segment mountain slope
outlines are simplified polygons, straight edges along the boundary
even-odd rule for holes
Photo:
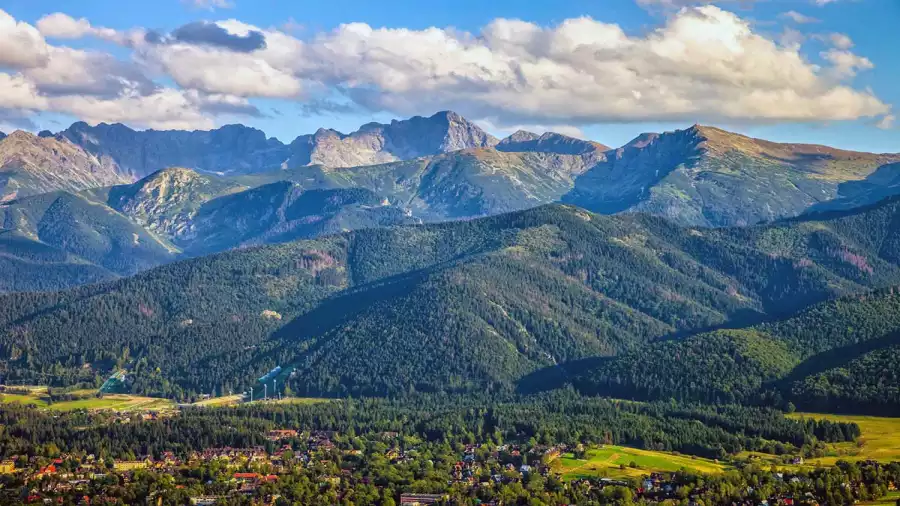
[[[899,202],[889,202],[875,208],[822,221],[798,221],[758,227],[705,230],[678,227],[664,220],[644,215],[600,216],[569,206],[549,206],[482,219],[421,226],[363,230],[318,239],[236,251],[163,266],[128,279],[51,294],[12,294],[0,297],[0,351],[9,377],[26,381],[47,373],[62,384],[87,374],[85,362],[101,371],[108,360],[119,360],[133,370],[136,391],[182,395],[190,391],[243,387],[276,365],[295,369],[289,383],[293,390],[309,394],[388,394],[410,391],[508,388],[529,374],[550,366],[601,356],[613,357],[642,349],[649,342],[722,325],[742,325],[792,313],[819,301],[900,281]],[[778,350],[751,339],[738,346],[757,360]]]
[[[176,241],[182,242],[193,235],[190,223],[202,205],[216,198],[249,189],[248,188],[225,178],[181,168],[169,168],[155,173],[133,184],[99,189],[87,192],[92,198],[105,203],[147,229]]]
[[[104,205],[94,202],[80,195],[63,192],[53,192],[17,200],[0,207],[0,230],[8,232],[0,237],[0,241],[14,240],[19,245],[24,238],[42,244],[30,246],[32,252],[48,247],[78,258],[81,263],[94,265],[119,275],[129,275],[175,259],[178,252],[175,247],[134,223],[125,216]],[[85,278],[76,272],[75,280]],[[28,256],[33,261],[38,261],[40,257]]]
[[[900,297],[893,288],[868,295],[848,297],[819,304],[786,319],[739,330],[726,330],[700,334],[685,339],[656,343],[611,359],[579,365],[570,372],[577,387],[587,393],[644,399],[676,399],[709,402],[742,402],[782,396],[804,409],[851,410],[879,413],[900,413],[900,378],[892,372],[891,360],[896,358],[900,341]]]
[[[695,126],[689,129],[661,134],[643,134],[622,148],[606,153],[605,160],[576,180],[574,188],[563,200],[603,214],[631,211],[647,212],[667,217],[683,224],[698,226],[722,226],[743,225],[799,215],[812,206],[836,198],[841,183],[863,179],[883,165],[900,160],[900,155],[882,155],[844,151],[822,146],[799,144],[781,144],[747,137],[711,127]]]
[[[202,205],[192,218],[188,235],[183,236],[177,241],[189,255],[197,255],[245,246],[276,243],[357,229],[417,223],[415,219],[399,208],[388,204],[372,192],[362,189],[305,190],[293,183],[281,181],[219,198]]]
[[[39,137],[23,131],[17,131],[0,139],[0,202],[36,194],[60,190],[69,191],[77,191],[89,188],[122,183],[128,180],[117,174],[113,167],[66,141]]]
[[[307,187],[365,188],[386,199],[391,203],[409,209],[414,216],[430,221],[486,216],[533,207],[555,201],[570,189],[574,179],[594,163],[596,152],[575,155],[536,151],[530,152],[506,152],[491,148],[465,150],[403,162],[339,169],[325,169],[320,177],[309,177],[309,172],[303,171],[291,179]]]

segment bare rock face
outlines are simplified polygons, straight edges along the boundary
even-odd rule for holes
[[[71,191],[78,191],[90,188],[130,182],[129,178],[118,173],[114,165],[87,152],[67,140],[50,137],[39,137],[23,131],[17,131],[0,139],[0,201],[60,190]]]
[[[99,124],[93,127],[83,122],[76,123],[55,137],[67,139],[98,158],[115,167],[120,174],[135,180],[169,167],[181,167],[221,174],[249,174],[316,164],[335,168],[385,163],[464,149],[494,146],[499,141],[456,113],[444,111],[427,118],[418,116],[405,120],[394,120],[390,124],[368,123],[349,135],[328,129],[320,129],[316,133],[297,137],[291,144],[287,145],[274,138],[267,138],[262,131],[241,125],[228,125],[211,131],[137,131],[120,124]]]
[[[217,173],[245,173],[278,170],[289,155],[289,148],[275,138],[267,139],[263,131],[241,125],[228,125],[211,131],[136,131],[124,125],[102,123],[93,127],[80,121],[56,136],[65,138],[108,163],[115,165],[119,173],[135,180],[169,167],[183,167]]]
[[[497,149],[501,151],[512,152],[537,152],[561,154],[579,155],[609,151],[609,147],[599,143],[580,139],[553,132],[548,132],[541,135],[530,132],[520,130],[499,142]]]
[[[461,116],[451,111],[444,111],[427,118],[417,116],[407,120],[393,121],[389,124],[371,123],[364,125],[357,131],[350,134],[343,134],[334,130],[321,129],[312,135],[298,137],[291,145],[293,153],[289,166],[317,164],[335,168],[380,164],[467,149],[495,146],[498,140]]]

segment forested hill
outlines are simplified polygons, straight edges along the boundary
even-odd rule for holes
[[[761,402],[785,406],[790,403],[807,410],[870,412],[881,415],[900,414],[900,377],[895,366],[900,355],[900,291],[893,287],[873,293],[850,296],[818,304],[789,318],[742,329],[714,331],[679,340],[655,343],[614,358],[587,361],[569,370],[576,386],[585,393],[640,399],[672,399],[708,402]]]
[[[472,221],[357,231],[318,239],[230,252],[163,266],[123,280],[50,294],[12,294],[0,297],[0,348],[8,380],[66,383],[98,377],[117,364],[133,372],[135,391],[184,397],[194,393],[244,388],[275,365],[297,369],[288,384],[293,391],[310,394],[389,394],[412,391],[508,388],[525,375],[555,364],[642,349],[649,341],[722,325],[742,325],[789,314],[816,302],[900,282],[899,203],[896,199],[862,212],[818,221],[795,221],[764,226],[710,230],[678,227],[660,218],[643,215],[599,216],[574,207],[554,205]]]

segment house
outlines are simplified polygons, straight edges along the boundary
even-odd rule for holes
[[[402,494],[400,498],[400,505],[413,506],[423,506],[435,504],[447,498],[447,495],[443,494]]]
[[[144,460],[124,461],[118,461],[114,462],[114,469],[117,471],[130,471],[149,467],[151,463],[148,458]]]
[[[294,430],[270,430],[267,434],[266,438],[272,441],[277,441],[285,439],[294,438],[298,437],[298,431]]]
[[[191,497],[190,500],[193,505],[200,506],[210,506],[215,504],[219,499],[223,499],[225,496],[203,496]]]
[[[233,479],[240,482],[254,482],[260,479],[260,475],[257,473],[239,473],[241,472],[233,474]]]

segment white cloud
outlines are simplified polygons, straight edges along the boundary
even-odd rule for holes
[[[344,25],[332,32],[318,35],[298,49],[289,63],[300,77],[344,90],[351,99],[371,109],[404,113],[451,108],[476,118],[492,117],[506,124],[584,124],[602,122],[700,119],[706,121],[732,120],[793,121],[838,120],[885,114],[891,108],[867,91],[858,91],[835,81],[837,73],[843,78],[869,67],[861,60],[848,61],[845,55],[829,56],[836,68],[821,69],[804,58],[796,45],[784,47],[752,31],[751,25],[734,14],[712,6],[682,9],[661,27],[643,37],[630,37],[618,26],[584,18],[566,20],[556,27],[543,27],[517,20],[495,20],[478,35],[434,28],[424,30],[376,29],[360,23]]]
[[[47,102],[45,97],[41,96],[34,84],[20,74],[10,74],[0,72],[0,104],[0,109],[17,110],[43,110],[47,108]]]
[[[210,93],[222,93],[240,96],[251,96],[281,98],[296,98],[302,87],[300,80],[288,70],[274,67],[259,51],[252,53],[238,53],[227,50],[186,44],[171,44],[171,45],[147,47],[144,51],[143,58],[154,65],[158,66],[181,87],[200,90]]]
[[[877,128],[882,129],[892,129],[896,120],[896,116],[892,114],[888,114],[881,118],[876,124]]]
[[[120,96],[112,99],[103,99],[81,95],[71,95],[58,97],[51,99],[51,105],[54,109],[64,111],[93,124],[101,122],[120,122],[147,128],[164,129],[208,129],[214,126],[212,119],[201,111],[201,104],[186,93],[172,89],[160,89],[155,93],[146,96],[133,94]]]
[[[138,37],[135,29],[126,39],[133,61],[121,61],[109,54],[49,46],[32,26],[0,17],[0,26],[26,34],[41,57],[20,65],[21,75],[47,102],[48,109],[66,111],[93,121],[124,121],[161,128],[176,125],[208,126],[217,114],[259,113],[246,99],[264,97],[314,102],[342,95],[342,102],[366,110],[408,115],[451,109],[477,120],[490,120],[500,128],[529,125],[561,126],[572,132],[584,125],[608,122],[667,121],[828,121],[885,117],[892,109],[869,90],[853,88],[852,80],[858,73],[875,67],[870,60],[849,51],[853,41],[831,35],[825,37],[832,48],[819,54],[822,64],[813,63],[804,55],[802,34],[788,28],[777,42],[755,31],[749,21],[712,5],[685,7],[670,14],[660,27],[638,36],[626,33],[620,26],[584,17],[565,20],[554,26],[542,26],[520,20],[496,19],[477,33],[431,27],[426,29],[378,28],[355,22],[301,40],[276,28],[261,28],[233,20],[215,22],[218,27],[237,38],[255,34],[263,43],[242,51],[225,44],[202,44],[172,36]],[[103,29],[61,14],[45,17],[40,24],[46,35],[61,38],[111,35]],[[0,48],[23,42],[0,30]],[[150,80],[150,75],[170,78],[178,87],[163,86]]]
[[[854,44],[851,38],[845,34],[837,33],[831,33],[828,37],[832,44],[837,48],[842,50],[846,50],[852,48]]]
[[[0,72],[0,110],[25,120],[36,111],[49,111],[73,115],[90,122],[126,122],[139,127],[164,128],[208,128],[213,126],[213,111],[243,112],[250,113],[253,109],[244,99],[222,95],[212,95],[193,90],[182,90],[158,86],[134,63],[117,59],[110,54],[48,45],[39,30],[25,22],[19,22],[0,9],[0,65],[20,69],[15,73]],[[47,35],[59,38],[76,38],[91,36],[121,40],[114,30],[93,27],[85,20],[76,20],[64,15],[54,15],[42,18],[40,25]]]
[[[813,0],[814,4],[821,7],[829,4],[837,2],[839,0]]]
[[[145,32],[141,30],[133,30],[122,32],[109,28],[93,26],[86,18],[75,19],[63,13],[58,12],[41,17],[36,24],[37,28],[43,36],[58,39],[78,39],[86,37],[93,37],[126,46],[131,46],[140,42]]]
[[[821,53],[822,58],[831,63],[833,67],[829,70],[839,79],[852,78],[860,71],[874,68],[874,64],[867,58],[859,56],[849,51],[835,48]]]
[[[793,10],[782,13],[779,17],[783,19],[787,19],[792,21],[798,24],[804,24],[817,23],[821,21],[816,18],[809,16],[803,14]]]
[[[0,8],[0,67],[25,68],[43,65],[47,59],[47,45],[39,31],[29,24],[23,22],[19,22]]]

